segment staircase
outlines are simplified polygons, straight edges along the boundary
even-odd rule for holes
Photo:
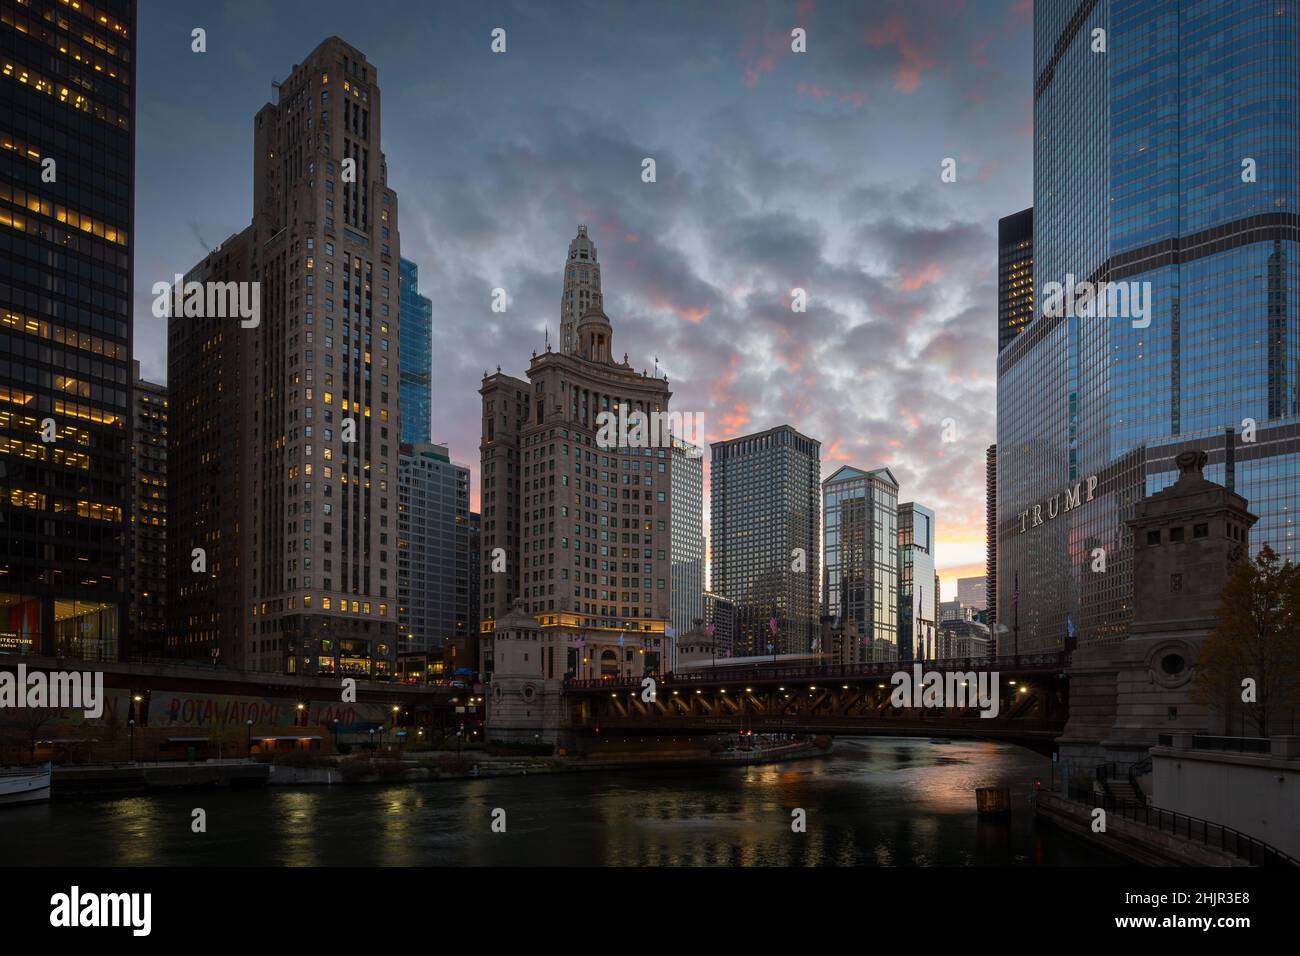
[[[1143,806],[1147,804],[1146,794],[1136,785],[1134,773],[1121,774],[1117,763],[1100,764],[1096,769],[1096,778],[1106,794],[1116,801],[1120,801],[1135,806]],[[1145,762],[1149,773],[1149,757]],[[1140,764],[1133,769],[1140,769]]]
[[[1104,781],[1104,786],[1111,797],[1118,801],[1124,801],[1130,804],[1142,805],[1146,802],[1141,793],[1127,779],[1108,779]]]

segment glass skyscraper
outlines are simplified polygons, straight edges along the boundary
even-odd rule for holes
[[[735,603],[735,655],[807,652],[818,648],[820,607],[818,598],[820,514],[819,510],[820,444],[784,424],[763,432],[712,443],[711,494],[711,590]],[[777,623],[775,636],[769,629],[774,617]]]
[[[431,437],[432,301],[418,292],[418,266],[404,257],[399,263],[400,283],[400,333],[399,406],[401,418],[401,442],[409,444],[428,443]]]
[[[899,660],[933,660],[937,653],[938,596],[935,586],[935,546],[936,520],[934,510],[914,502],[906,502],[897,506],[898,563],[898,638]]]
[[[899,613],[898,608],[899,558],[897,481],[886,467],[868,472],[844,465],[823,483],[824,536],[824,597],[826,613],[835,627],[842,628],[846,639],[852,641],[852,652],[843,656],[845,661],[899,660]],[[926,580],[934,578],[932,564]]]
[[[465,645],[465,636],[477,630],[477,620],[472,620],[470,579],[479,573],[476,552],[471,550],[471,529],[469,505],[469,468],[451,462],[447,446],[425,443],[410,445],[403,443],[399,462],[398,583],[399,605],[399,646],[402,651],[423,652],[437,650],[458,639]]]
[[[132,486],[131,443],[133,219],[136,16],[135,0],[95,0],[94,5],[0,0],[0,533],[0,652],[38,653],[85,660],[117,660],[126,619]]]
[[[1003,625],[1019,624],[1019,650],[1060,647],[1072,629],[1080,641],[1122,639],[1132,615],[1132,540],[1126,525],[1136,502],[1175,481],[1177,452],[1198,447],[1209,455],[1206,477],[1244,494],[1260,520],[1251,533],[1252,549],[1268,542],[1282,557],[1297,559],[1295,513],[1300,504],[1300,323],[1297,316],[1298,164],[1297,101],[1300,96],[1300,6],[1293,0],[1243,0],[1229,4],[1172,0],[1087,0],[1035,4],[1035,165],[1033,247],[1037,309],[1034,320],[998,357],[998,616]],[[1049,315],[1044,300],[1046,283],[1117,282],[1144,297],[1147,308],[1108,318],[1078,316],[1083,300],[1069,300]]]
[[[1033,267],[1033,209],[1029,208],[998,220],[998,346],[1000,351],[1026,327],[1034,316]]]

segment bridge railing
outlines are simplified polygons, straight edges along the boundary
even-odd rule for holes
[[[1185,814],[1135,802],[1090,790],[1076,783],[1071,783],[1065,794],[1070,800],[1094,807],[1101,806],[1108,813],[1116,813],[1123,819],[1130,820],[1191,841],[1199,840],[1203,845],[1217,848],[1253,865],[1300,867],[1300,862],[1277,848],[1233,828]]]
[[[890,715],[854,716],[775,714],[686,715],[664,714],[601,715],[572,716],[570,726],[577,728],[599,727],[607,729],[693,726],[716,730],[751,729],[761,732],[780,732],[795,728],[810,733],[835,732],[841,729],[883,731],[906,735],[943,736],[964,732],[976,736],[1012,731],[1020,735],[1060,735],[1064,722],[1041,718],[985,718],[956,715],[953,710],[937,709],[909,711],[888,711]]]
[[[655,679],[662,685],[735,684],[747,681],[772,680],[804,681],[887,678],[900,670],[910,672],[915,663],[920,663],[924,670],[953,671],[997,671],[1001,672],[1048,671],[1064,669],[1068,664],[1070,656],[1062,651],[1044,654],[950,659],[938,661],[889,661],[823,665],[757,665],[749,667],[713,667],[673,672]],[[575,690],[637,688],[641,686],[642,677],[606,677],[593,679],[566,678],[564,688]]]

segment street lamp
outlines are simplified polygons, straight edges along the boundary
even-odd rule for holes
[[[129,728],[130,748],[130,757],[131,763],[134,763],[134,729],[136,721],[133,718],[128,721]]]
[[[247,758],[251,760],[251,730],[253,723],[252,718],[246,720],[247,738]]]
[[[334,741],[336,750],[337,753],[339,747],[338,742],[339,719],[334,717],[333,722]]]
[[[375,728],[371,727],[369,731],[370,737],[370,748],[372,755],[375,749],[374,744],[374,740]]]

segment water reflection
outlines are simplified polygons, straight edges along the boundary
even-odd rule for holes
[[[167,793],[100,803],[86,802],[15,808],[0,813],[0,863],[23,865],[261,865],[284,866],[379,865],[585,865],[664,866],[1092,864],[1114,862],[1086,843],[1036,823],[1028,800],[1034,779],[1047,771],[1046,759],[1015,747],[978,742],[937,745],[921,740],[838,740],[834,758],[756,767],[517,777],[432,784]],[[975,788],[988,785],[1010,786],[1014,813],[1002,820],[979,818],[975,811]],[[191,833],[193,807],[206,809],[208,834]],[[507,833],[491,832],[492,811],[499,807],[507,813]],[[791,832],[792,810],[807,811],[807,832]]]

